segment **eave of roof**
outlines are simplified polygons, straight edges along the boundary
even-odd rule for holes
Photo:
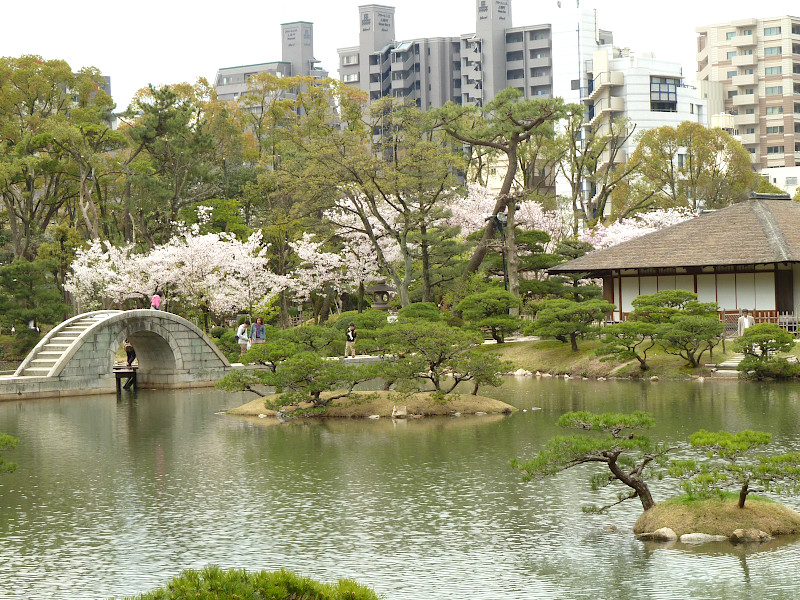
[[[607,273],[614,271],[633,269],[691,268],[800,262],[800,204],[785,200],[752,199],[725,208],[587,255],[548,270],[552,273]]]

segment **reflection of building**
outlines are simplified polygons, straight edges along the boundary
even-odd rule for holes
[[[698,84],[708,96],[711,113],[727,112],[734,115],[736,128],[742,143],[751,154],[754,166],[758,168],[800,166],[800,55],[800,18],[787,16],[766,19],[747,19],[698,28],[697,75]],[[721,90],[715,94],[715,84]]]
[[[247,92],[247,79],[254,75],[265,72],[283,77],[302,76],[327,77],[327,72],[316,66],[317,61],[313,55],[313,23],[300,21],[281,25],[282,47],[282,59],[278,61],[231,67],[219,68],[215,80],[215,85],[219,99],[233,100],[238,98]]]
[[[589,277],[603,279],[605,299],[617,306],[614,317],[617,321],[632,310],[632,300],[642,294],[651,294],[661,290],[684,289],[697,293],[700,301],[717,303],[721,310],[735,311],[745,308],[755,312],[756,319],[777,321],[779,313],[793,313],[800,299],[800,204],[765,194],[766,198],[755,198],[590,254],[551,269],[550,273],[587,273]]]

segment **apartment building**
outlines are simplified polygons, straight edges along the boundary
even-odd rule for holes
[[[476,31],[458,36],[427,38],[397,41],[395,33],[395,8],[383,5],[365,5],[359,7],[359,46],[338,48],[340,80],[358,87],[369,94],[371,101],[386,96],[406,98],[422,108],[440,107],[450,100],[458,104],[482,106],[506,87],[517,87],[527,97],[553,97],[552,58],[552,41],[550,24],[512,28],[511,0],[476,0]]]
[[[628,119],[634,126],[636,134],[651,129],[664,126],[676,127],[685,120],[708,126],[707,100],[699,98],[696,87],[685,84],[680,63],[659,60],[651,53],[636,54],[628,49],[607,46],[595,51],[586,66],[588,86],[583,89],[582,100],[587,107],[586,127],[596,127],[601,133],[609,128],[613,120],[620,118]],[[635,150],[637,135],[633,135],[624,144],[614,157],[607,151],[601,161],[601,166],[610,162],[624,163],[628,156]]]
[[[300,76],[327,77],[328,73],[317,66],[318,61],[314,58],[313,45],[313,23],[303,21],[281,24],[282,56],[280,61],[268,62],[221,68],[217,72],[215,79],[215,86],[219,98],[223,100],[235,100],[247,92],[247,81],[251,76],[265,72],[281,77]]]
[[[742,143],[752,155],[753,166],[764,173],[771,168],[800,166],[800,17],[781,16],[767,19],[745,19],[721,24],[698,27],[697,66],[697,80],[701,90],[708,100],[711,113],[728,113],[733,115],[736,131]]]

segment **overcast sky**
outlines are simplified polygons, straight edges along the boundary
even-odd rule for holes
[[[6,1],[2,3],[3,32],[0,36],[0,56],[31,54],[66,60],[75,71],[84,66],[95,66],[112,78],[112,94],[120,110],[125,108],[136,90],[150,83],[157,85],[186,81],[193,82],[202,75],[211,81],[219,67],[274,61],[281,59],[280,23],[303,20],[314,22],[314,54],[333,77],[338,77],[336,48],[358,45],[358,6],[371,2],[354,0],[238,0],[234,2],[189,2],[182,0],[138,0],[135,4],[94,0],[40,0],[34,3]],[[581,7],[597,9],[600,28],[613,30],[615,45],[641,52],[654,52],[658,58],[680,62],[689,81],[694,80],[697,27],[742,18],[763,18],[790,14],[800,17],[800,3],[796,0],[773,0],[759,3],[745,0],[676,0],[657,2],[650,0],[582,0]],[[475,0],[388,0],[374,3],[395,6],[397,39],[458,35],[475,31]],[[575,6],[575,0],[561,0],[564,7],[559,10],[556,0],[512,0],[513,26],[520,26],[554,22]]]

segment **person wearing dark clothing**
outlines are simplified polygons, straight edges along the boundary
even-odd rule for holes
[[[351,354],[353,358],[356,356],[355,345],[357,337],[357,334],[354,323],[350,323],[349,327],[346,332],[346,338],[345,359]]]
[[[127,365],[128,367],[132,366],[133,361],[136,359],[136,354],[134,349],[132,345],[126,338],[124,341],[124,349],[126,354],[127,360]]]

